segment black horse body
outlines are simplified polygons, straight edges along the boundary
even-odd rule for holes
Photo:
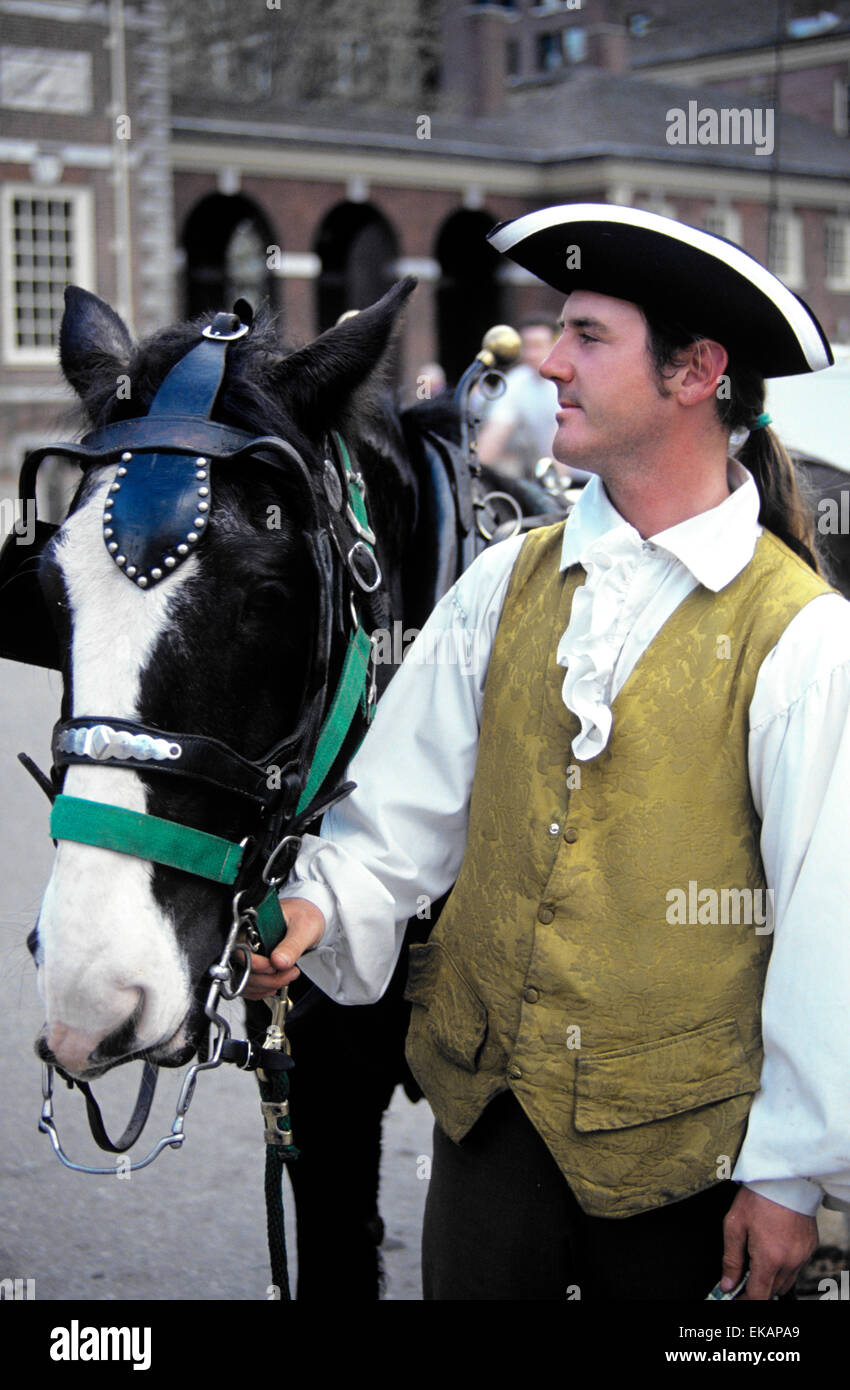
[[[202,734],[257,762],[298,720],[317,622],[315,584],[303,538],[304,491],[282,471],[251,463],[237,472],[222,464],[213,467],[211,524],[179,583],[169,575],[163,617],[147,651],[138,656],[138,688],[129,717],[158,729]],[[325,453],[331,432],[340,432],[364,483],[392,623],[419,627],[434,600],[441,538],[435,533],[422,435],[435,423],[428,407],[398,413],[386,390],[382,368],[400,309],[416,283],[408,279],[381,301],[293,354],[282,351],[273,321],[261,318],[246,337],[231,344],[212,419],[263,436],[278,436],[298,449],[321,496]],[[296,1064],[291,1083],[292,1125],[301,1157],[288,1167],[297,1199],[299,1298],[375,1299],[380,1288],[378,1181],[382,1115],[399,1080],[416,1093],[404,1066],[403,952],[390,989],[374,1007],[339,1007],[301,977],[292,991],[296,1004],[287,1027]],[[112,971],[136,1007],[100,1035],[83,1063],[56,1054],[67,1041],[66,1017],[85,1006],[74,994],[86,968],[83,920],[64,922],[61,904],[70,887],[60,844],[50,909],[43,908],[37,931],[49,1024],[39,1052],[86,1079],[141,1053],[166,1066],[189,1061],[203,1036],[206,971],[219,954],[230,923],[230,896],[218,886],[158,863],[149,867],[151,910],[174,935],[174,951],[186,980],[184,1016],[153,1041],[142,1036],[146,1002],[157,986],[117,964]],[[198,324],[176,325],[136,348],[119,318],[93,295],[69,290],[60,344],[63,369],[95,428],[143,416],[171,368],[198,342]],[[75,548],[100,567],[98,584],[140,616],[152,595],[130,595],[132,581],[106,564],[98,514],[110,471],[99,466],[87,471],[64,525],[41,558],[41,584],[60,623],[65,650],[63,717],[125,715],[127,711],[85,707],[92,680],[86,663],[109,661],[115,646],[99,639],[85,583],[73,582]],[[244,802],[226,791],[152,771],[138,771],[146,813],[238,840],[246,833]],[[109,783],[130,773],[94,768],[95,797],[112,801]],[[55,983],[67,944],[81,955],[78,977]],[[338,778],[364,729],[359,725],[347,737],[329,779]],[[248,1034],[260,1038],[269,1015],[265,1005],[249,1004]],[[132,669],[134,632],[113,633]],[[380,690],[394,670],[386,663],[376,670]],[[335,644],[335,671],[341,666],[344,641]],[[540,490],[541,509],[556,510]]]

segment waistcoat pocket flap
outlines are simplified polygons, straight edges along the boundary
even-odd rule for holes
[[[436,1047],[450,1061],[460,1068],[472,1072],[477,1071],[479,1055],[487,1033],[487,1014],[483,1004],[458,971],[453,961],[440,943],[432,941],[410,946],[408,975],[404,998],[427,1009],[426,1027]]]
[[[632,1047],[578,1057],[574,1127],[580,1132],[620,1129],[671,1116],[757,1090],[759,1082],[758,1058],[748,1059],[740,1040],[735,1020],[720,1020],[677,1035]]]

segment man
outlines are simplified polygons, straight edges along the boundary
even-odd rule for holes
[[[705,1298],[722,1273],[729,1291],[749,1274],[743,1298],[760,1301],[787,1291],[817,1242],[814,1215],[823,1197],[849,1198],[846,999],[848,986],[846,792],[850,778],[850,607],[816,575],[788,464],[763,412],[764,377],[820,369],[832,356],[812,313],[752,258],[726,242],[654,214],[600,204],[544,209],[493,231],[494,244],[566,294],[562,335],[541,369],[559,388],[555,457],[596,473],[567,522],[486,551],[439,605],[380,704],[374,726],[350,770],[359,789],[323,821],[323,839],[306,839],[284,905],[290,930],[270,962],[257,960],[250,990],[257,998],[305,972],[342,1001],[361,1003],[386,987],[406,919],[458,881],[429,941],[411,949],[409,1061],[438,1119],[422,1249],[425,1298],[491,1298]],[[730,430],[750,430],[737,462],[727,456]]]

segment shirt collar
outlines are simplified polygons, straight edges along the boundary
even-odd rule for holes
[[[730,457],[727,471],[730,493],[719,505],[651,536],[648,543],[668,553],[681,562],[701,585],[716,592],[731,582],[751,560],[761,528],[758,522],[760,499],[753,476],[739,463]],[[560,566],[561,570],[584,561],[591,546],[616,529],[637,550],[643,549],[644,543],[638,532],[621,515],[612,504],[600,478],[594,475],[588,482],[565,524]]]

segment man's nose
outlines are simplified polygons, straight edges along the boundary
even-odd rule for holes
[[[539,367],[539,372],[542,377],[552,380],[568,381],[572,379],[575,373],[574,368],[570,355],[564,346],[561,340],[555,345]]]

